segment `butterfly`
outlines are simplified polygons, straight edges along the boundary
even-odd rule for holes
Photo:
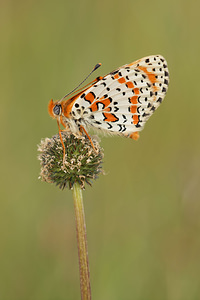
[[[65,150],[62,138],[60,124],[62,124],[66,130],[77,135],[85,134],[89,139],[93,147],[93,144],[87,132],[90,127],[109,133],[128,137],[136,141],[139,136],[139,132],[143,129],[145,124],[150,117],[161,104],[167,91],[169,82],[169,73],[166,60],[160,55],[153,55],[138,60],[129,64],[124,65],[113,71],[103,77],[98,77],[86,87],[70,98],[66,100],[65,98],[75,90],[75,89],[60,100],[50,101],[48,107],[49,114],[56,119],[58,124],[60,137],[63,147]],[[92,71],[86,78],[95,70],[102,64],[97,64]]]

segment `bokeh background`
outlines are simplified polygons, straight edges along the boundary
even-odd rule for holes
[[[47,107],[49,99],[59,99],[76,86],[89,72],[96,63],[102,62],[102,66],[90,80],[100,75],[104,75],[119,66],[150,54],[161,54],[167,59],[171,77],[169,89],[164,102],[148,122],[138,141],[117,137],[101,137],[101,144],[105,151],[104,168],[106,175],[99,178],[92,187],[87,187],[84,193],[91,277],[92,295],[94,300],[200,300],[200,135],[199,114],[200,108],[199,83],[200,23],[199,18],[200,4],[197,0],[183,1],[179,0],[159,1],[103,0],[99,1],[83,0],[64,1],[42,0],[1,0],[0,7],[1,56],[0,60],[1,112],[0,122],[1,150],[0,249],[0,300],[71,300],[80,299],[78,263],[73,203],[71,191],[63,191],[38,179],[40,167],[37,157],[37,146],[42,138],[58,133],[57,124],[48,116]]]

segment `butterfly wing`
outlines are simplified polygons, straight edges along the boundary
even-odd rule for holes
[[[83,117],[85,124],[110,132],[135,138],[134,133],[142,130],[146,122],[149,118],[162,102],[168,89],[169,75],[167,64],[165,59],[159,55],[142,58],[135,62],[123,66],[115,70],[104,77],[95,84],[90,87],[78,97],[72,109],[73,114],[77,113],[77,109],[81,107],[83,111]]]

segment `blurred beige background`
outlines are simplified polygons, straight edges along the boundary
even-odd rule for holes
[[[1,88],[1,189],[0,214],[0,300],[71,300],[80,299],[78,265],[73,204],[71,192],[61,190],[38,180],[40,168],[37,158],[37,145],[43,137],[50,137],[57,133],[57,124],[48,116],[47,107],[49,99],[59,99],[76,86],[89,72],[96,63],[102,62],[102,66],[93,77],[105,74],[122,65],[151,54],[161,54],[167,59],[171,76],[169,90],[164,102],[147,123],[137,142],[119,137],[101,137],[101,144],[105,151],[104,167],[106,175],[99,178],[92,187],[87,187],[84,196],[93,300],[200,300],[200,136],[199,114],[200,108],[199,83],[200,24],[199,19],[200,3],[194,0],[144,1],[119,0],[85,1],[8,0],[0,2],[1,64],[0,82]]]

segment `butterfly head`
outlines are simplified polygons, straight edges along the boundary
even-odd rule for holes
[[[51,117],[55,118],[59,118],[57,117],[61,116],[62,112],[62,106],[60,102],[59,101],[55,101],[55,103],[51,98],[51,102],[50,100],[48,107],[48,111]]]

